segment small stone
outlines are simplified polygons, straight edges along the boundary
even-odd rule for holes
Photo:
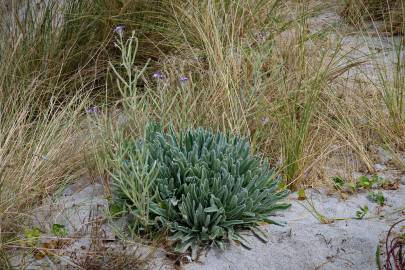
[[[386,150],[381,147],[378,147],[377,150],[377,154],[381,163],[385,164],[389,162],[392,158],[391,154]]]
[[[387,169],[387,167],[385,165],[381,164],[374,164],[373,166],[376,171],[383,171]]]
[[[400,179],[400,183],[403,185],[405,185],[405,176],[402,176]]]

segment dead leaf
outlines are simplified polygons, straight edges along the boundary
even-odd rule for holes
[[[46,257],[46,252],[38,249],[34,250],[33,256],[36,260],[40,260],[44,259],[45,255]]]
[[[386,182],[382,184],[382,188],[385,190],[398,190],[400,186],[400,184],[397,180],[396,182]]]
[[[341,192],[340,194],[343,200],[345,200],[350,196],[345,192]]]

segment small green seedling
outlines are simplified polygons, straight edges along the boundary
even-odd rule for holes
[[[52,227],[51,232],[54,236],[64,238],[62,237],[66,237],[68,235],[68,231],[66,227],[64,225],[58,224],[53,224]]]
[[[374,183],[378,183],[385,180],[384,178],[377,176],[379,175],[374,174],[371,178],[370,180],[374,185]]]
[[[119,217],[121,214],[125,213],[125,210],[122,204],[115,203],[111,203],[109,206],[109,212],[111,216],[115,218],[115,217]]]
[[[298,200],[305,200],[306,198],[306,196],[305,189],[300,189],[298,192]]]
[[[332,178],[332,180],[334,183],[334,187],[339,190],[341,190],[343,187],[345,183],[345,180],[340,176],[336,176]]]
[[[377,177],[377,181],[375,182],[379,185],[378,186],[384,187],[383,186],[388,184],[391,182],[387,180],[387,179],[379,177]]]
[[[349,182],[351,183],[347,183],[347,185],[351,190],[353,193],[356,192],[357,186],[357,184],[353,182]]]
[[[308,198],[307,203],[307,204],[302,203],[302,206],[307,210],[322,224],[329,224],[333,223],[335,219],[333,219],[329,218],[316,209],[315,205],[312,199],[313,198]]]
[[[376,251],[376,260],[377,268],[378,270],[382,270],[383,269],[382,267],[381,260],[380,255],[381,257],[381,249],[380,245],[378,245]]]
[[[369,179],[369,178],[365,176],[361,176],[361,178],[360,176],[356,184],[357,189],[358,188],[361,188],[369,190],[372,188],[373,183],[374,183],[372,179]]]
[[[39,228],[35,228],[31,229],[26,229],[24,232],[25,239],[25,243],[29,246],[33,246],[37,243],[39,238],[41,234],[41,232]]]
[[[382,192],[380,191],[373,191],[375,192],[370,192],[368,195],[369,199],[374,202],[378,203],[381,207],[382,206],[385,204],[385,198]]]
[[[364,217],[368,212],[368,207],[366,204],[365,206],[358,208],[360,209],[356,211],[356,219],[363,219]]]
[[[281,191],[287,190],[288,188],[287,184],[284,182],[280,182],[279,186],[278,184],[278,189]]]

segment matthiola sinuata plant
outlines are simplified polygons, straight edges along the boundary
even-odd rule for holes
[[[251,154],[248,142],[244,139],[228,134],[216,133],[203,128],[191,129],[177,133],[171,128],[165,134],[159,124],[150,124],[143,139],[134,141],[129,140],[124,143],[124,147],[120,151],[120,166],[112,175],[116,185],[115,200],[125,206],[126,212],[131,214],[143,229],[168,231],[171,240],[176,243],[176,251],[180,253],[192,251],[193,259],[201,246],[215,245],[223,249],[226,241],[238,241],[244,244],[244,240],[238,232],[242,229],[251,229],[258,236],[262,235],[258,225],[262,223],[279,224],[268,217],[276,211],[286,209],[290,205],[278,202],[288,194],[287,190],[279,190],[279,178],[274,171],[270,169],[267,161]],[[147,194],[147,199],[141,204],[143,194]]]

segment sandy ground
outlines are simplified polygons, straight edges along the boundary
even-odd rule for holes
[[[184,266],[186,270],[236,269],[338,269],[376,269],[375,260],[376,248],[385,237],[390,225],[401,218],[405,218],[405,185],[401,185],[398,190],[383,191],[386,198],[386,205],[381,207],[369,200],[365,191],[350,196],[345,200],[335,191],[306,190],[307,199],[302,201],[297,200],[297,194],[291,194],[288,199],[292,204],[291,209],[279,213],[274,219],[287,222],[282,228],[274,225],[262,227],[268,233],[268,243],[263,242],[246,232],[246,236],[251,246],[250,250],[233,243],[225,252],[213,249],[201,255],[198,261]],[[117,249],[122,243],[115,237],[118,233],[105,222],[105,211],[108,203],[104,196],[102,185],[89,183],[84,180],[74,185],[66,187],[64,191],[33,211],[33,226],[42,230],[41,243],[52,242],[51,227],[55,223],[65,225],[69,233],[66,241],[55,253],[59,256],[47,256],[38,260],[31,255],[23,256],[20,252],[12,259],[17,270],[27,265],[27,269],[79,269],[79,265],[93,252],[103,254],[109,249]],[[150,263],[150,269],[173,269],[174,262],[166,258],[165,253],[158,249]],[[136,245],[128,245],[127,254],[147,255],[149,249]],[[312,205],[333,223],[323,224],[309,210]],[[368,205],[369,213],[361,220],[354,219],[356,211],[363,205]],[[95,250],[95,242],[99,243]],[[332,219],[346,219],[334,221]]]
[[[251,243],[252,249],[248,250],[242,247],[233,245],[230,249],[224,252],[211,250],[202,260],[202,264],[190,264],[185,268],[191,270],[226,269],[266,269],[270,270],[293,269],[376,269],[375,256],[379,241],[383,239],[390,225],[400,218],[405,218],[404,209],[398,210],[405,207],[405,185],[398,191],[383,192],[387,195],[388,206],[380,208],[368,200],[365,193],[360,193],[344,201],[335,194],[330,196],[314,190],[310,192],[314,205],[322,214],[331,219],[336,218],[350,218],[346,220],[336,221],[330,224],[321,224],[307,209],[309,201],[298,201],[295,194],[291,195],[292,208],[281,214],[278,219],[286,221],[287,225],[283,227],[271,226],[266,227],[269,237],[268,242],[264,243],[253,236],[248,237]],[[368,205],[370,209],[369,218],[358,220],[352,218],[359,206]]]

